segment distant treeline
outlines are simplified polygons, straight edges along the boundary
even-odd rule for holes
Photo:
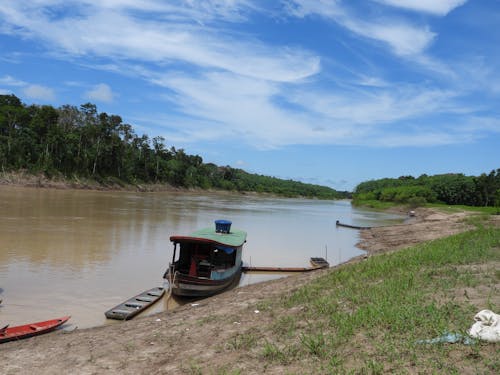
[[[183,149],[167,148],[163,137],[158,136],[151,139],[146,135],[138,136],[131,125],[123,123],[120,116],[99,112],[94,104],[88,103],[78,107],[67,105],[56,108],[46,105],[25,105],[15,95],[0,95],[0,166],[2,171],[13,171],[26,170],[31,173],[43,173],[48,176],[61,175],[68,178],[81,177],[92,178],[98,182],[153,183],[168,184],[175,187],[263,192],[287,196],[300,196],[333,199],[345,197],[347,193],[342,193],[328,187],[248,173],[243,170],[226,166],[222,167],[211,163],[204,163],[200,156],[186,154]]]
[[[417,178],[410,176],[404,176],[397,178],[386,178],[364,182],[358,185],[354,192],[354,203],[369,200],[374,200],[417,205],[428,203],[443,203],[451,205],[490,206],[500,206],[500,169],[492,171],[488,174],[484,173],[479,176],[466,176],[462,174],[445,174],[429,176],[424,174]]]

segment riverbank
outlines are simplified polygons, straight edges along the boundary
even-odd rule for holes
[[[171,191],[188,191],[188,189],[177,188],[167,184],[127,184],[122,181],[109,178],[104,181],[98,181],[94,179],[82,178],[75,177],[70,179],[60,176],[54,176],[50,178],[41,173],[37,174],[33,174],[22,171],[17,172],[0,172],[0,185],[4,185],[37,188],[62,189],[76,189],[89,190],[112,191],[133,191],[148,192]]]
[[[91,178],[74,176],[67,177],[59,173],[49,176],[43,173],[33,174],[23,170],[12,172],[0,171],[0,185],[4,185],[28,187],[58,189],[78,189],[108,191],[160,192],[207,192],[251,194],[262,196],[272,196],[290,198],[306,198],[330,200],[347,198],[348,194],[344,192],[338,192],[331,188],[319,185],[315,185],[289,180],[283,180],[273,177],[269,177],[253,174],[249,174],[241,170],[237,170],[241,176],[227,179],[220,177],[221,181],[217,183],[208,183],[209,189],[205,183],[196,185],[178,183],[174,185],[164,182],[135,182],[125,181],[113,176],[102,177],[96,176]],[[231,169],[231,167],[218,167],[224,170]],[[252,183],[247,182],[252,179],[257,179]],[[254,190],[256,185],[258,191]]]
[[[76,374],[158,374],[163,373],[196,374],[327,373],[335,368],[335,357],[327,360],[321,351],[326,335],[311,334],[322,320],[308,320],[317,309],[328,308],[328,303],[289,303],[289,299],[304,293],[302,287],[323,279],[347,272],[349,267],[368,263],[361,256],[343,265],[327,270],[298,275],[233,290],[220,295],[153,316],[139,317],[131,321],[67,333],[60,331],[32,339],[0,345],[0,360],[5,374],[49,374],[70,372]],[[399,250],[408,246],[473,229],[470,212],[446,213],[431,209],[418,209],[414,221],[405,224],[362,231],[361,247],[367,249],[369,258],[375,255]],[[341,345],[342,354],[350,357],[340,367],[349,370],[371,370],[362,357],[369,356],[386,338],[366,336],[367,327]],[[456,304],[464,300],[464,292],[476,309],[485,306],[500,306],[499,293],[492,293],[492,288],[500,288],[499,274],[495,284],[473,283],[464,290],[449,291]],[[480,357],[484,372],[483,348],[462,348],[451,352],[453,361],[460,362],[463,355]],[[498,344],[484,348],[491,364],[498,366]],[[384,359],[374,356],[371,361],[374,373],[392,369],[383,367]],[[283,342],[297,343],[309,351],[302,356],[298,346],[285,346]],[[491,225],[499,227],[498,217],[490,217]],[[484,271],[488,266],[481,263],[477,267]],[[413,372],[426,370],[417,366]],[[492,265],[498,270],[498,262]],[[406,363],[402,368],[409,370]],[[443,304],[443,296],[438,303]]]
[[[357,246],[371,254],[396,250],[434,239],[450,236],[473,228],[474,226],[465,220],[473,214],[469,211],[461,211],[445,213],[443,210],[427,208],[417,208],[413,210],[414,216],[408,218],[404,224],[399,225],[375,227],[370,230],[364,230],[360,232],[361,236],[361,240]],[[403,215],[407,213],[404,208],[392,207],[389,212],[391,212]]]

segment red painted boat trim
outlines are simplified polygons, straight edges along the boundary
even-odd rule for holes
[[[0,343],[2,343],[14,340],[22,339],[38,335],[52,331],[66,322],[70,319],[70,316],[66,316],[61,318],[39,322],[31,323],[24,325],[12,327],[7,327],[4,329],[0,330]]]

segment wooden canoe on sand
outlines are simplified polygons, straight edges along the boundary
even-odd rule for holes
[[[66,316],[61,318],[39,322],[18,326],[12,327],[6,326],[0,329],[0,343],[27,338],[50,332],[54,330],[63,324],[70,319],[70,316]]]
[[[133,297],[122,303],[105,312],[105,316],[109,319],[123,320],[127,320],[132,318],[159,300],[163,296],[165,289],[161,287],[157,287],[146,291],[134,297]]]

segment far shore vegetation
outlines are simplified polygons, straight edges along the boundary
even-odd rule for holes
[[[267,193],[289,197],[305,197],[325,199],[338,199],[350,197],[348,192],[340,192],[329,187],[249,173],[241,169],[204,162],[200,156],[187,154],[184,150],[166,146],[164,138],[159,136],[151,138],[146,134],[137,135],[132,126],[123,122],[120,116],[99,112],[94,104],[86,103],[78,107],[66,105],[57,108],[47,105],[26,105],[14,95],[0,95],[0,174],[19,173],[64,181],[77,187],[86,186],[116,187],[139,186],[147,190],[152,186],[157,190],[160,186],[184,189],[223,190],[229,191]]]
[[[458,208],[478,210],[488,213],[500,213],[500,169],[496,169],[487,174],[483,173],[479,176],[467,176],[460,174],[422,175],[417,178],[410,176],[404,176],[397,178],[387,178],[367,181],[358,185],[353,193],[353,204],[372,207],[378,209],[386,209],[396,205],[406,205],[414,208],[420,206],[452,206]]]

